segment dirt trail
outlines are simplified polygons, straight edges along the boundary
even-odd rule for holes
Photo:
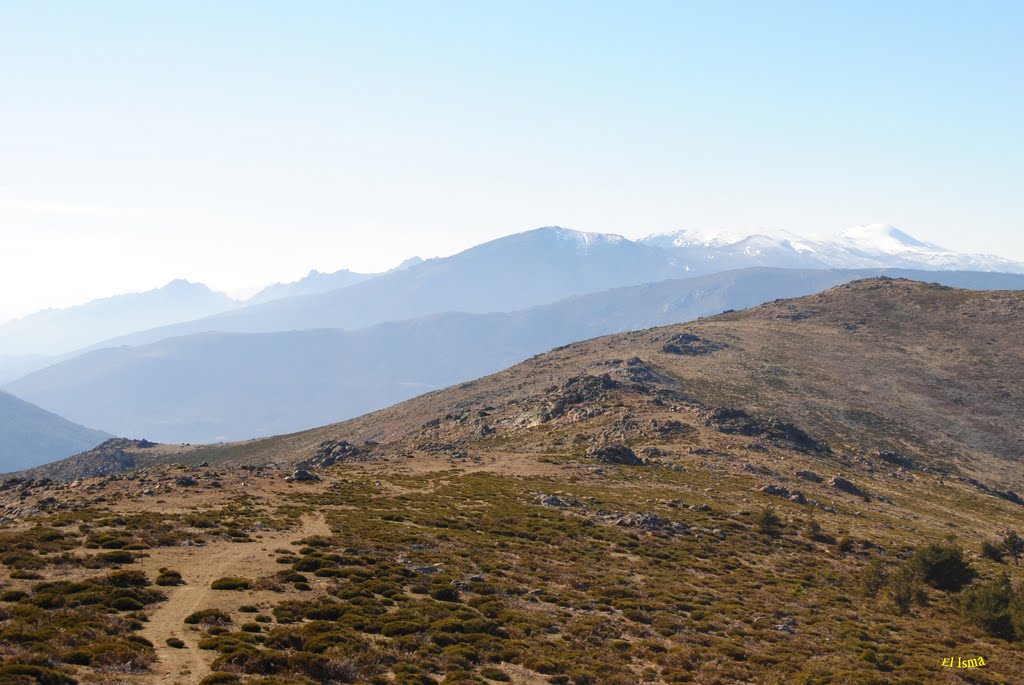
[[[180,571],[188,584],[169,588],[161,588],[168,597],[167,601],[160,603],[143,630],[143,635],[154,644],[158,658],[148,682],[163,685],[194,685],[207,674],[214,654],[198,649],[199,632],[184,624],[184,619],[195,611],[211,607],[233,612],[242,604],[259,604],[261,600],[275,597],[274,593],[215,591],[210,588],[212,581],[225,576],[240,576],[253,578],[280,570],[280,566],[275,563],[273,549],[314,534],[331,535],[330,531],[322,516],[304,518],[300,529],[267,535],[256,541],[243,543],[220,542],[201,547],[156,550],[146,566],[152,565],[151,573],[163,565]],[[185,648],[177,649],[166,646],[166,639],[177,636],[187,644]]]

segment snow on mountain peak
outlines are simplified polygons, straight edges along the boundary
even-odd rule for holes
[[[863,250],[895,255],[906,252],[947,252],[942,248],[936,245],[920,241],[906,233],[890,225],[882,224],[869,224],[843,230],[836,235],[837,240],[851,245]]]
[[[550,234],[560,239],[570,241],[575,241],[580,248],[585,249],[598,244],[610,244],[619,243],[625,240],[623,236],[615,234],[584,232],[557,226],[552,226],[536,229]]]

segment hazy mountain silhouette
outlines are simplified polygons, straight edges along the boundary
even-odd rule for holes
[[[513,235],[479,245],[450,257],[421,261],[337,290],[319,294],[292,297],[249,306],[207,318],[130,335],[104,342],[102,346],[154,342],[168,337],[203,332],[263,332],[325,328],[357,329],[388,321],[396,321],[448,311],[478,313],[505,312],[548,303],[570,296],[689,275],[669,252],[612,235],[583,233],[551,226]]]
[[[0,355],[59,355],[86,347],[106,339],[149,328],[203,317],[232,308],[237,303],[226,295],[212,291],[207,286],[182,280],[175,280],[160,288],[141,293],[133,293],[95,300],[85,304],[61,309],[48,309],[0,325]]]
[[[343,288],[363,281],[372,278],[375,274],[362,274],[343,269],[332,273],[323,273],[312,269],[304,278],[288,283],[276,283],[263,289],[244,302],[248,305],[258,304],[293,296],[317,294]]]
[[[112,436],[103,432],[84,427],[4,392],[0,392],[0,472],[11,472],[63,458],[93,447]]]

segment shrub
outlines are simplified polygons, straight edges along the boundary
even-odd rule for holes
[[[200,624],[209,625],[217,625],[230,623],[231,619],[229,615],[218,609],[211,608],[198,611],[191,614],[184,619],[184,623],[192,625]]]
[[[848,536],[843,536],[836,544],[836,550],[841,554],[845,554],[853,551],[855,544],[854,539]]]
[[[1015,595],[1008,576],[1004,573],[999,579],[988,583],[974,585],[965,591],[960,598],[960,606],[961,612],[967,621],[982,628],[990,635],[1010,639],[1014,638],[1014,629],[1011,618],[1010,607]]]
[[[177,649],[185,648],[185,642],[179,638],[175,637],[171,637],[166,640],[167,646]]]
[[[30,664],[19,664],[15,663],[0,666],[0,682],[23,683],[33,682],[39,685],[75,685],[76,680],[58,671],[42,666]]]
[[[137,599],[130,597],[117,597],[106,604],[112,608],[119,611],[137,611],[143,609],[145,605]]]
[[[903,616],[909,612],[915,599],[919,601],[923,600],[919,576],[908,565],[901,565],[889,579],[888,587],[889,595],[896,613]]]
[[[887,579],[887,575],[883,563],[878,559],[873,559],[865,568],[861,578],[861,588],[865,595],[869,597],[875,597],[884,586]]]
[[[1001,545],[1007,554],[1013,558],[1016,565],[1019,565],[1020,558],[1024,553],[1024,537],[1021,537],[1016,530],[1010,529],[1005,533],[1000,542]]]
[[[982,542],[980,552],[982,556],[998,563],[1004,563],[1004,549],[998,544],[987,540]]]
[[[240,677],[232,673],[222,672],[215,672],[208,675],[199,681],[199,685],[232,685],[241,682]]]
[[[481,676],[489,680],[504,682],[508,682],[512,680],[505,672],[498,668],[494,667],[483,667],[480,672]]]
[[[251,580],[243,577],[223,577],[214,581],[211,585],[211,589],[218,590],[248,590],[252,589],[253,584]]]
[[[119,550],[100,553],[92,557],[93,562],[103,565],[116,565],[134,563],[135,557],[129,551]]]
[[[449,602],[458,602],[460,595],[459,590],[453,586],[449,585],[442,585],[431,590],[430,595],[434,600]]]
[[[963,551],[959,546],[948,543],[932,543],[917,550],[911,560],[911,567],[920,577],[927,584],[937,589],[949,592],[955,592],[959,591],[974,579],[977,574],[967,561],[963,559]]]
[[[160,572],[155,582],[158,586],[175,586],[184,584],[184,581],[179,571],[165,569]]]
[[[106,579],[109,584],[115,587],[143,587],[151,584],[146,577],[145,573],[141,571],[126,570],[124,571],[117,571],[109,574]]]
[[[783,523],[780,517],[777,515],[772,507],[767,506],[755,514],[754,522],[759,532],[772,537],[777,537],[782,534]]]
[[[807,538],[814,541],[818,541],[822,539],[823,535],[823,529],[816,519],[811,518],[806,521],[804,528],[804,533]]]

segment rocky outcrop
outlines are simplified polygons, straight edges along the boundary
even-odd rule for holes
[[[325,468],[341,463],[362,460],[367,456],[365,451],[345,440],[328,440],[320,443],[314,456],[298,463],[297,468],[307,470]]]
[[[635,466],[645,464],[629,446],[618,444],[599,447],[592,449],[588,452],[588,456],[603,463],[610,464],[618,464]]]
[[[755,437],[777,446],[798,451],[825,454],[831,451],[825,443],[817,441],[796,425],[771,417],[765,418],[753,416],[743,410],[734,408],[717,408],[704,412],[705,424],[723,433]]]
[[[875,458],[882,462],[908,470],[922,471],[926,470],[920,463],[913,459],[899,453],[891,452],[874,452]]]
[[[699,356],[708,355],[727,348],[728,344],[708,340],[691,333],[681,333],[670,338],[661,348],[662,352],[670,354],[686,356]]]
[[[284,479],[288,482],[317,482],[321,480],[319,476],[305,469],[297,469]]]
[[[685,534],[689,532],[689,527],[684,524],[673,521],[656,513],[648,512],[639,512],[620,516],[614,520],[615,525],[640,529],[652,533]]]
[[[538,423],[544,423],[565,415],[572,408],[579,405],[598,403],[608,397],[608,392],[619,387],[619,383],[611,378],[608,373],[597,377],[586,373],[569,378],[562,385],[548,389],[546,400],[538,411]]]
[[[791,490],[786,487],[774,484],[767,484],[758,489],[763,493],[769,495],[787,499],[799,504],[804,504],[808,501],[800,490]]]
[[[837,475],[828,482],[830,486],[848,494],[861,497],[866,496],[866,492],[851,481],[843,477]]]
[[[1003,490],[989,486],[975,479],[962,477],[959,479],[980,491],[985,493],[1008,501],[1020,505],[1024,505],[1024,497],[1013,491],[1007,490]]]

